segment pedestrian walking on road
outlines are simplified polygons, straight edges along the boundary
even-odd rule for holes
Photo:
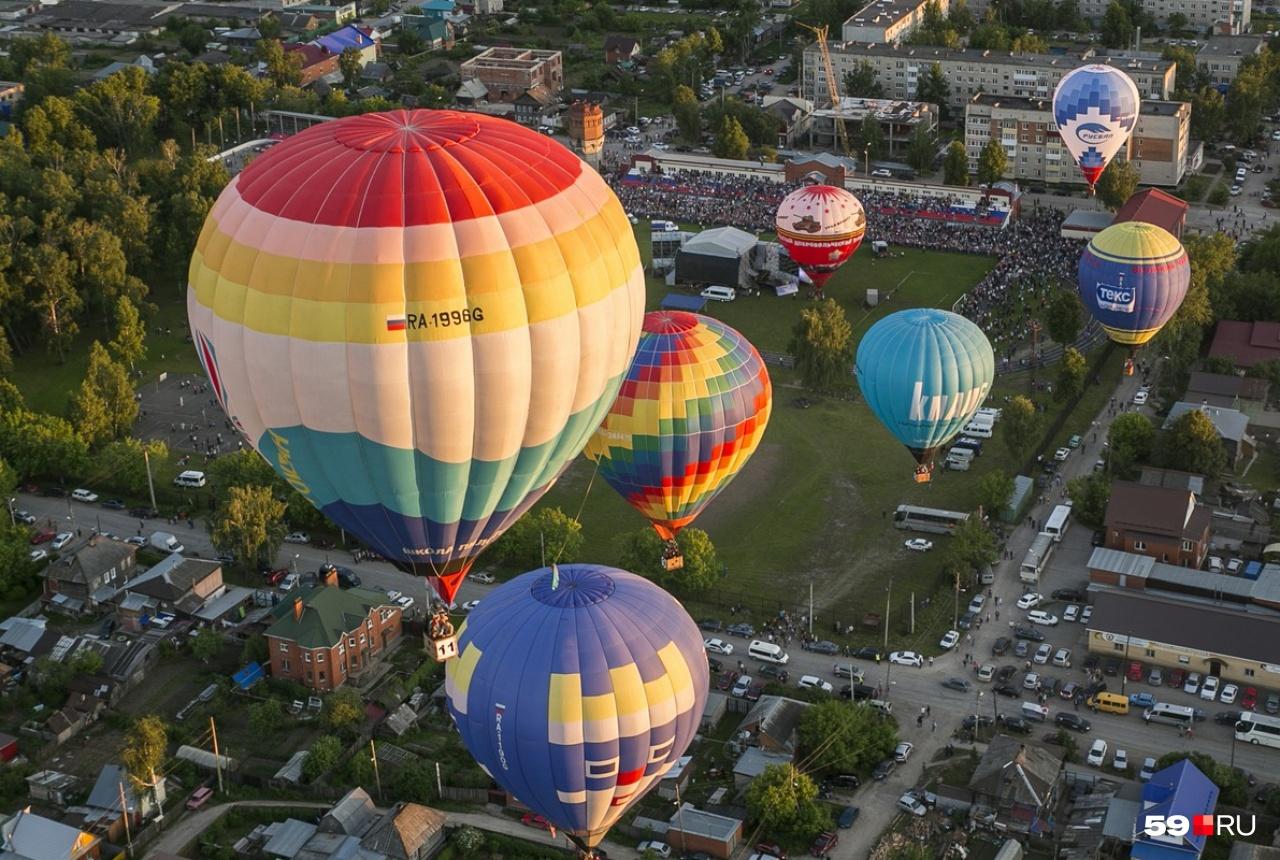
[[[931,724],[931,732],[936,732],[937,725],[936,721],[932,721]]]

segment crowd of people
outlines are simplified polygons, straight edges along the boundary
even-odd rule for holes
[[[1073,283],[1082,242],[1061,237],[1062,213],[1052,210],[1040,210],[1004,223],[1003,210],[969,205],[957,197],[922,197],[893,192],[865,192],[858,194],[867,216],[866,244],[879,239],[892,245],[998,257],[995,267],[957,303],[956,310],[982,326],[1004,366],[1029,359],[1016,357],[1016,349],[1030,339],[1032,319],[1038,316],[1054,290]],[[620,167],[606,176],[627,212],[637,217],[668,219],[711,226],[729,225],[755,233],[773,231],[776,208],[793,187],[764,179],[683,172],[635,177]]]

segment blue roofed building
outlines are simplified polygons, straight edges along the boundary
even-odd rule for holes
[[[455,0],[427,0],[419,6],[422,16],[433,20],[444,21],[446,17],[454,13],[456,9],[456,5]]]
[[[1186,860],[1200,857],[1208,837],[1190,832],[1181,836],[1164,835],[1152,836],[1145,833],[1147,817],[1152,816],[1185,816],[1190,821],[1194,821],[1196,816],[1214,814],[1219,793],[1218,787],[1189,760],[1184,759],[1154,774],[1143,788],[1141,802],[1134,826],[1134,836],[1130,857],[1134,860]]]
[[[355,49],[360,55],[361,66],[376,61],[378,57],[379,42],[368,33],[353,24],[348,24],[327,35],[315,39],[312,43],[325,49],[331,53],[339,55],[347,48]]]

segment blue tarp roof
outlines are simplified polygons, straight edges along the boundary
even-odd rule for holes
[[[667,295],[663,300],[660,307],[665,310],[682,310],[694,312],[701,311],[706,304],[706,300],[700,296],[691,296],[672,293]]]
[[[232,677],[233,682],[242,689],[248,689],[264,676],[264,669],[259,663],[254,662],[235,673]]]
[[[1130,857],[1134,860],[1171,860],[1177,858],[1197,857],[1203,852],[1207,836],[1190,834],[1180,837],[1151,837],[1143,835],[1147,815],[1167,816],[1182,815],[1193,820],[1195,816],[1214,813],[1219,793],[1218,787],[1188,759],[1184,759],[1156,773],[1143,788],[1141,806],[1135,825],[1135,837]]]
[[[375,44],[373,39],[352,25],[347,25],[328,35],[317,38],[313,43],[323,47],[335,54],[339,54],[346,48],[364,49]]]

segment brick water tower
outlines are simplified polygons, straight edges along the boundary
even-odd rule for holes
[[[600,104],[588,102],[576,101],[569,108],[569,136],[573,148],[580,153],[586,162],[596,169],[600,169],[604,142],[603,112]]]

